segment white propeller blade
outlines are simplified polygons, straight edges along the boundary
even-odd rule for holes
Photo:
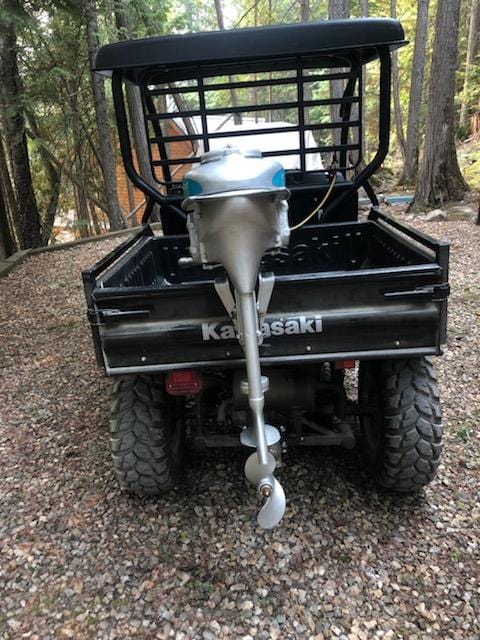
[[[275,527],[280,521],[284,514],[286,507],[286,500],[283,488],[279,482],[272,476],[268,479],[268,483],[272,488],[271,494],[266,500],[258,515],[257,520],[259,526],[265,529],[269,529]]]
[[[246,461],[244,469],[245,475],[248,481],[257,486],[262,479],[265,479],[272,474],[276,466],[276,462],[274,457],[269,451],[267,454],[267,464],[263,465],[259,463],[257,452],[255,452],[250,455]]]

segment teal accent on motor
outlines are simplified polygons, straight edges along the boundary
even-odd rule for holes
[[[285,172],[284,168],[280,169],[273,175],[272,180],[272,185],[276,187],[285,187],[286,183]]]
[[[198,182],[190,178],[185,178],[183,181],[183,190],[185,196],[193,196],[198,195],[202,193],[203,189],[202,185]]]

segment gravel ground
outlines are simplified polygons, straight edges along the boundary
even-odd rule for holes
[[[246,488],[242,472],[243,455],[223,456],[216,453],[189,460],[181,489],[160,500],[137,500],[119,492],[112,472],[107,445],[107,381],[96,368],[84,307],[80,272],[117,243],[111,240],[34,256],[0,281],[0,317],[1,361],[0,450],[3,480],[0,490],[0,638],[174,638],[217,639],[333,638],[350,639],[443,638],[468,640],[480,638],[480,504],[480,447],[478,387],[480,293],[479,228],[467,222],[419,224],[425,231],[452,241],[452,285],[449,349],[437,365],[442,388],[446,428],[446,447],[438,479],[418,498],[403,498],[381,492],[367,479],[356,452],[312,451],[299,455],[291,453],[280,476],[288,497],[287,512],[280,526],[271,532],[257,531],[253,518],[259,505],[252,491]]]

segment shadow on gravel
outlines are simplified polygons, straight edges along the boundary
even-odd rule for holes
[[[289,535],[305,522],[309,522],[308,529],[332,533],[340,527],[348,529],[353,526],[352,533],[355,534],[355,526],[350,524],[363,519],[376,534],[379,540],[386,543],[406,525],[420,528],[424,516],[425,492],[415,496],[398,494],[381,489],[368,476],[358,452],[337,449],[307,450],[296,450],[292,448],[284,458],[284,464],[277,474],[287,494],[287,512],[278,533],[263,532],[266,537]],[[186,462],[184,476],[178,488],[164,496],[147,498],[125,497],[130,509],[139,513],[146,509],[164,518],[174,513],[180,530],[189,531],[197,527],[208,527],[210,518],[217,523],[223,523],[225,530],[237,528],[251,523],[250,533],[260,534],[255,521],[261,503],[253,489],[244,479],[243,466],[247,456],[244,452],[219,450],[200,454],[190,454]]]

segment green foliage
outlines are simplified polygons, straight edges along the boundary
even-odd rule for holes
[[[96,129],[88,58],[84,4],[79,0],[24,0],[16,4],[15,12],[0,10],[0,22],[13,21],[17,30],[20,70],[25,89],[25,100],[16,108],[34,115],[42,141],[64,168],[59,206],[65,211],[76,208],[76,185],[68,176],[72,173],[83,181],[89,196],[103,202],[103,186],[97,151],[99,133]],[[102,44],[117,40],[121,35],[116,28],[114,15],[115,3],[122,2],[135,37],[217,29],[214,0],[97,0],[99,39]],[[241,0],[237,3],[222,2],[227,27],[243,27],[300,21],[300,0]],[[463,2],[462,9],[457,78],[457,110],[466,102],[469,116],[480,110],[480,67],[477,60],[471,71],[471,81],[464,91],[465,65],[468,34],[470,2]],[[400,100],[404,125],[407,121],[411,71],[416,22],[416,3],[411,0],[397,0],[397,12],[411,45],[399,50]],[[379,68],[377,63],[372,63],[367,70],[365,116],[367,149],[372,150],[378,138],[377,125]],[[40,208],[45,213],[50,197],[49,179],[39,141],[30,139],[32,172]],[[480,186],[480,152],[470,147],[468,153],[461,151],[461,160],[467,180],[476,186]],[[272,95],[267,95],[267,89],[259,89],[256,96],[258,103],[272,99],[281,102],[295,99],[290,85],[274,87]],[[328,0],[310,1],[309,20],[327,19],[328,15]],[[390,0],[369,0],[370,16],[390,16]],[[426,82],[429,74],[436,0],[431,0]],[[209,106],[220,107],[230,103],[231,97],[227,92],[212,92],[209,96]],[[396,171],[400,170],[400,159],[392,125],[392,150],[387,165]],[[330,119],[330,110],[315,106],[311,111],[311,119],[323,123]],[[326,97],[327,83],[311,83],[312,98]],[[253,98],[250,89],[239,89],[236,94],[239,104],[250,105]],[[294,110],[279,109],[275,116],[277,120],[293,122]],[[350,7],[352,18],[360,16],[360,0],[351,0]],[[77,224],[79,228],[87,224],[88,212],[82,212]],[[458,134],[463,138],[470,136],[470,124]],[[193,98],[183,94],[187,106],[194,107]],[[112,105],[110,104],[112,133],[115,129]],[[316,132],[317,143],[323,141],[322,134]],[[78,167],[78,153],[82,158],[82,167]]]
[[[471,425],[467,424],[464,424],[458,429],[456,433],[456,437],[457,439],[462,441],[463,442],[468,442],[470,439],[472,429]]]
[[[478,142],[474,140],[471,142],[460,145],[458,149],[458,157],[460,166],[463,174],[467,182],[471,187],[480,191],[480,148]]]

